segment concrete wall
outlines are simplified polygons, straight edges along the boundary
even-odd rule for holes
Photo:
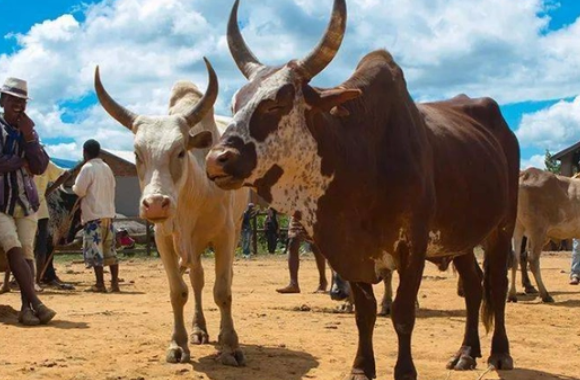
[[[138,216],[139,212],[138,204],[141,193],[139,186],[138,177],[122,177],[116,176],[116,189],[115,198],[116,212],[128,216]]]

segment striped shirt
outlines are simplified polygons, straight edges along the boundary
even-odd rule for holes
[[[14,216],[17,206],[21,207],[25,215],[33,214],[38,210],[39,204],[38,194],[32,178],[34,174],[38,175],[44,172],[48,164],[48,156],[39,143],[37,134],[33,131],[34,138],[29,141],[25,141],[20,131],[10,125],[0,116],[0,194],[0,212]],[[24,166],[28,162],[28,171]]]

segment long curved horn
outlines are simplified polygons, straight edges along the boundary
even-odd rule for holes
[[[188,113],[183,115],[186,119],[190,127],[192,127],[202,120],[212,108],[218,96],[218,81],[217,76],[211,64],[205,56],[204,59],[208,73],[209,80],[207,89],[205,93],[195,106]]]
[[[237,17],[239,2],[239,0],[235,0],[229,19],[227,31],[227,39],[230,52],[235,62],[242,73],[249,81],[255,73],[261,68],[264,67],[254,55],[246,44],[240,32]]]
[[[322,39],[310,54],[305,58],[297,62],[297,64],[306,80],[310,80],[324,69],[332,60],[336,54],[341,44],[345,32],[347,15],[346,4],[345,0],[335,0],[330,21]]]
[[[100,103],[109,114],[113,118],[130,130],[132,130],[133,123],[138,115],[130,111],[117,103],[107,92],[104,88],[100,79],[99,66],[96,66],[94,80],[94,85]]]

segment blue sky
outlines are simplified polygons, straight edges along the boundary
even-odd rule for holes
[[[132,144],[131,134],[108,117],[97,103],[92,88],[92,76],[95,64],[100,64],[104,84],[116,99],[136,112],[151,114],[165,113],[170,87],[178,79],[190,79],[204,90],[207,76],[201,59],[205,54],[212,61],[220,79],[220,95],[216,108],[218,113],[228,115],[231,96],[244,82],[231,59],[224,40],[225,24],[232,0],[135,0],[81,1],[68,0],[0,2],[0,3],[0,72],[5,76],[19,76],[28,80],[33,99],[28,108],[51,155],[62,158],[78,158],[83,140],[96,136],[108,148],[129,158]],[[433,100],[449,97],[462,92],[472,96],[492,96],[499,102],[506,119],[519,138],[522,151],[522,166],[541,166],[545,148],[555,152],[580,139],[580,1],[572,0],[452,0],[444,1],[422,0],[348,0],[349,16],[347,34],[337,58],[314,82],[321,86],[334,86],[347,79],[362,55],[376,48],[387,48],[404,70],[411,93],[416,100]],[[240,9],[242,32],[258,57],[265,63],[281,63],[306,54],[317,41],[327,22],[332,0],[243,0]]]

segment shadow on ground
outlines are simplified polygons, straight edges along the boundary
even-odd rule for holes
[[[511,371],[499,371],[502,380],[580,380],[580,377],[572,377],[564,375],[554,374],[535,370],[517,368]]]
[[[200,357],[192,362],[193,371],[205,374],[210,380],[235,380],[254,379],[259,374],[259,378],[282,380],[302,380],[311,369],[318,367],[319,363],[312,355],[304,352],[295,351],[282,347],[273,347],[253,345],[241,345],[243,351],[247,362],[245,367],[229,367],[219,364],[215,359],[215,355]]]
[[[0,324],[9,325],[24,328],[47,328],[70,329],[85,329],[90,328],[88,324],[84,322],[75,322],[63,320],[58,319],[58,313],[53,321],[52,321],[47,325],[36,326],[32,327],[26,326],[21,325],[18,321],[18,311],[10,306],[8,305],[0,305]]]

